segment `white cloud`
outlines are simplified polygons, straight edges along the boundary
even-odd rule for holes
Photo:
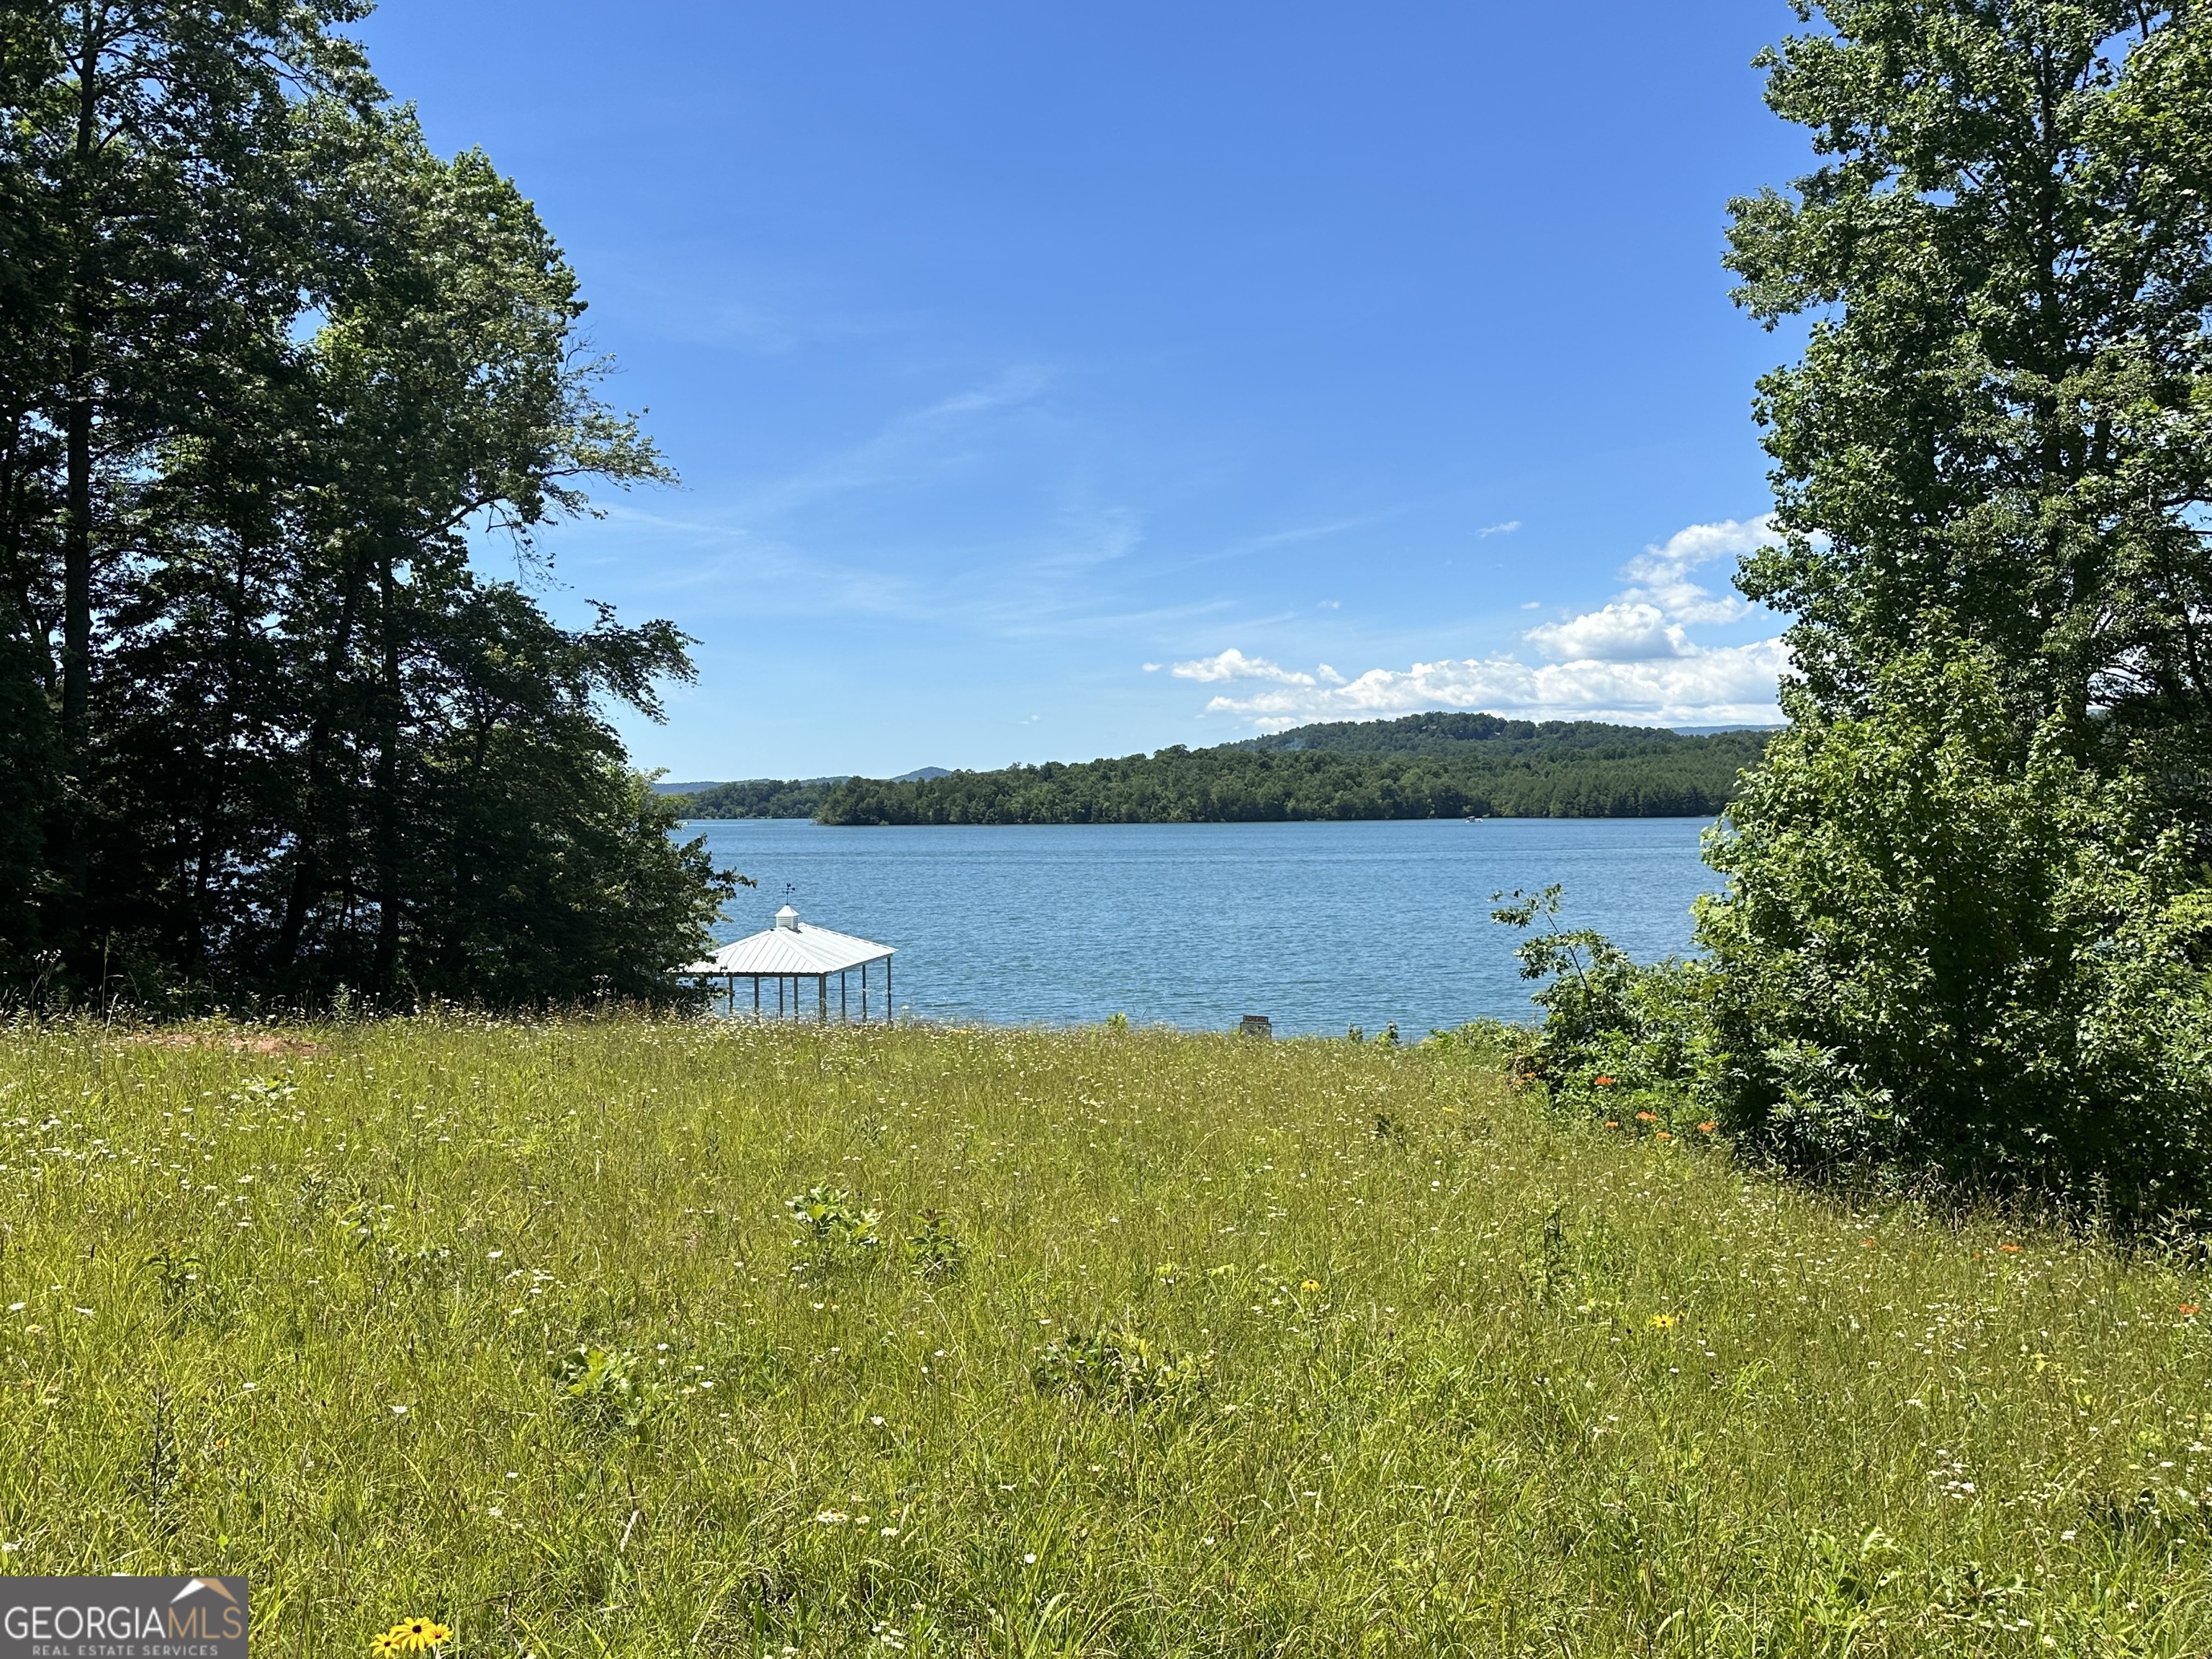
[[[1480,709],[1534,718],[1607,719],[1665,724],[1760,722],[1774,720],[1776,678],[1787,668],[1786,650],[1778,639],[1745,645],[1707,649],[1691,658],[1636,662],[1582,661],[1530,665],[1505,656],[1414,664],[1408,671],[1371,670],[1341,685],[1283,684],[1245,696],[1216,696],[1206,712],[1236,714],[1271,730],[1316,720],[1374,718],[1436,708]]]
[[[1271,681],[1291,686],[1310,687],[1317,684],[1313,675],[1286,670],[1263,658],[1249,658],[1233,647],[1212,657],[1176,663],[1170,670],[1174,677],[1206,683],[1247,679]]]
[[[1771,538],[1771,519],[1690,526],[1660,545],[1650,546],[1620,571],[1628,585],[1601,608],[1530,629],[1522,636],[1549,660],[1531,665],[1510,654],[1416,664],[1407,670],[1373,669],[1348,680],[1324,665],[1312,676],[1231,649],[1172,667],[1176,676],[1203,682],[1261,681],[1267,688],[1212,697],[1206,712],[1237,715],[1263,729],[1279,729],[1315,720],[1370,718],[1437,708],[1480,709],[1535,718],[1588,718],[1662,724],[1762,723],[1777,720],[1776,681],[1790,667],[1786,648],[1778,638],[1730,645],[1700,645],[1691,630],[1743,620],[1752,613],[1745,601],[1692,580],[1692,572],[1718,559],[1741,557]]]
[[[1694,655],[1698,652],[1680,623],[1669,622],[1661,608],[1648,602],[1616,600],[1600,609],[1558,623],[1543,624],[1527,631],[1522,636],[1554,660],[1628,662]]]
[[[1493,535],[1511,534],[1522,527],[1519,520],[1510,520],[1483,527],[1477,532],[1478,539],[1486,538]]]

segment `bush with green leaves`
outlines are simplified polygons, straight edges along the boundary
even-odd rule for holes
[[[2179,830],[2162,822],[2146,783],[2127,770],[2100,775],[2063,750],[2055,725],[2024,746],[2014,737],[1986,658],[1963,647],[1944,657],[1917,653],[1886,671],[1863,718],[1826,718],[1802,708],[1711,842],[1707,856],[1732,887],[1701,907],[1698,931],[1711,963],[1698,971],[1710,1017],[1711,1061],[1700,1076],[1725,1127],[1794,1164],[1875,1158],[1959,1182],[2105,1197],[2123,1213],[2200,1203],[2212,1130],[2212,1015],[2204,969],[2212,957],[2212,896]]]
[[[1190,1403],[1204,1392],[1208,1378],[1209,1356],[1183,1353],[1122,1325],[1112,1325],[1086,1334],[1075,1329],[1042,1350],[1031,1375],[1037,1392],[1085,1401],[1110,1412],[1171,1410]]]
[[[556,1358],[549,1369],[562,1405],[580,1424],[597,1432],[638,1431],[644,1426],[657,1402],[659,1391],[645,1374],[642,1357],[629,1349],[580,1343]]]
[[[2025,745],[2014,736],[1986,658],[1965,647],[1911,656],[1886,671],[1863,716],[1837,719],[1802,704],[1707,845],[1707,859],[1732,884],[1698,905],[1699,960],[1640,966],[1598,933],[1558,928],[1556,889],[1500,909],[1499,919],[1522,927],[1553,921],[1519,951],[1547,1018],[1523,1065],[1556,1103],[1711,1120],[1749,1152],[1809,1173],[1875,1168],[1954,1188],[2037,1193],[2138,1218],[2203,1207],[2212,1142],[2212,890],[2142,781],[2127,771],[2100,775],[2063,750],[2056,726]]]
[[[819,1183],[785,1200],[785,1208],[802,1231],[790,1243],[798,1256],[792,1270],[797,1273],[832,1272],[871,1262],[880,1248],[880,1210],[864,1205],[846,1189]]]

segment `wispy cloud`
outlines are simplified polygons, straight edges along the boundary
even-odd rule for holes
[[[1521,521],[1515,520],[1485,526],[1477,532],[1477,539],[1483,539],[1496,535],[1503,535],[1513,533],[1522,527]]]
[[[1703,645],[1692,630],[1741,621],[1751,608],[1734,595],[1715,592],[1691,577],[1703,565],[1751,552],[1771,538],[1770,519],[1691,526],[1623,566],[1626,586],[1599,609],[1530,629],[1522,637],[1549,660],[1530,665],[1510,654],[1413,664],[1405,670],[1376,668],[1347,679],[1323,665],[1311,675],[1233,648],[1173,665],[1176,676],[1206,683],[1257,682],[1253,690],[1215,695],[1206,711],[1241,717],[1266,730],[1317,719],[1369,717],[1436,708],[1474,708],[1548,718],[1613,718],[1667,724],[1754,722],[1776,719],[1776,683],[1790,665],[1786,648],[1778,638],[1727,645]]]
[[[893,417],[870,437],[807,467],[751,490],[737,502],[738,515],[747,520],[777,516],[833,496],[898,485],[937,482],[981,453],[975,428],[982,418],[1034,401],[1049,383],[1050,375],[1039,365],[1009,367],[987,382]]]

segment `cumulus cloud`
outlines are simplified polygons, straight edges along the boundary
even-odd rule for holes
[[[1752,609],[1734,594],[1714,591],[1692,577],[1705,565],[1749,553],[1771,538],[1770,517],[1691,526],[1623,566],[1624,589],[1601,608],[1530,629],[1522,637],[1547,660],[1530,665],[1512,654],[1414,664],[1407,670],[1374,669],[1348,679],[1324,665],[1310,675],[1235,649],[1172,665],[1175,676],[1206,683],[1260,682],[1251,689],[1214,696],[1206,711],[1240,717],[1263,729],[1279,729],[1316,720],[1370,718],[1436,708],[1478,709],[1541,718],[1601,718],[1668,724],[1761,723],[1776,720],[1776,681],[1790,667],[1786,649],[1779,638],[1728,645],[1702,645],[1692,630],[1742,621]]]
[[[1243,679],[1270,681],[1287,685],[1311,687],[1318,684],[1313,675],[1285,669],[1263,658],[1248,657],[1233,647],[1213,656],[1172,664],[1170,672],[1176,678],[1210,683]]]
[[[1616,600],[1593,612],[1531,629],[1522,636],[1554,660],[1632,662],[1697,654],[1683,624],[1669,621],[1662,608],[1643,600]]]

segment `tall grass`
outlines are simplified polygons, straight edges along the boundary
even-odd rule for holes
[[[241,1571],[252,1578],[257,1653],[349,1654],[403,1614],[449,1622],[465,1654],[2197,1654],[2212,1646],[2209,1354],[2197,1268],[2076,1238],[1847,1209],[1737,1171],[1699,1138],[1555,1122],[1463,1054],[1146,1033],[771,1029],[614,1021],[528,1025],[428,1021],[285,1031],[21,1030],[0,1051],[0,1571]]]

